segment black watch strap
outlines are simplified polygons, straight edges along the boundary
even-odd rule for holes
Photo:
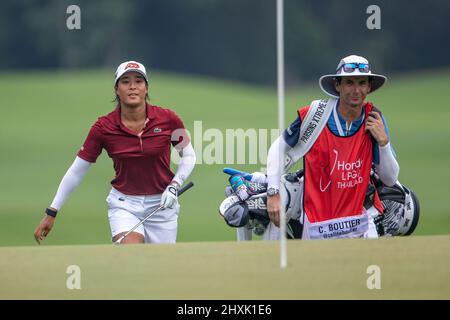
[[[50,216],[55,217],[56,217],[57,213],[58,212],[49,208],[46,208],[45,213]]]

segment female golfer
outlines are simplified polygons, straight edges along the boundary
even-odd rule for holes
[[[140,62],[128,61],[119,65],[115,74],[114,87],[118,104],[114,111],[98,119],[91,128],[89,133],[74,162],[63,177],[52,203],[46,210],[46,214],[34,232],[34,237],[39,244],[52,229],[56,215],[65,201],[80,182],[87,171],[104,149],[113,160],[115,177],[111,182],[112,188],[106,200],[108,205],[108,217],[114,242],[129,231],[151,212],[161,205],[163,209],[158,211],[125,238],[121,243],[176,243],[179,206],[177,199],[177,191],[192,171],[196,161],[195,153],[185,131],[181,119],[171,110],[148,104],[148,79],[145,68]],[[175,176],[170,169],[170,158],[171,144],[175,147],[181,158]]]

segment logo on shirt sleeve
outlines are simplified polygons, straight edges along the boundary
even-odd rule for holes
[[[157,127],[157,129],[156,127],[153,131],[154,133],[158,133],[162,132],[162,129]]]

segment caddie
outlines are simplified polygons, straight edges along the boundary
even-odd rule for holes
[[[316,100],[309,105],[299,109],[295,120],[271,146],[268,153],[267,176],[267,207],[272,227],[279,226],[280,200],[280,181],[282,174],[303,157],[304,177],[304,188],[301,193],[303,209],[303,239],[322,239],[359,237],[376,238],[378,234],[373,219],[384,209],[376,193],[371,207],[364,205],[369,184],[372,165],[383,183],[388,186],[393,186],[398,179],[399,167],[392,148],[386,122],[380,110],[371,102],[366,102],[366,96],[384,85],[387,78],[372,71],[372,67],[366,58],[353,54],[342,59],[338,64],[335,73],[322,76],[319,80],[320,87],[329,97],[328,99]],[[279,159],[286,159],[285,163],[279,165]]]

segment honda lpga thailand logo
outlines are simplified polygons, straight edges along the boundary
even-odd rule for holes
[[[320,180],[320,191],[325,192],[331,184],[331,177],[336,168],[339,171],[340,175],[335,178],[340,180],[337,183],[337,188],[342,189],[355,187],[356,185],[364,182],[361,171],[363,162],[362,159],[358,159],[354,162],[338,161],[339,154],[337,150],[333,149],[335,156],[334,164],[329,174],[329,178],[327,183],[323,182],[321,175]]]

